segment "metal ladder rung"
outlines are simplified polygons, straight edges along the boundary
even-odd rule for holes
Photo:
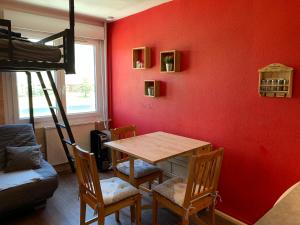
[[[65,124],[61,123],[56,123],[57,126],[64,128],[66,128]]]
[[[51,71],[46,71],[51,85],[51,88],[47,88],[40,72],[37,72],[38,77],[39,79],[45,96],[56,127],[59,136],[61,141],[66,155],[70,165],[73,172],[75,172],[74,160],[71,155],[70,153],[67,145],[73,145],[75,142],[74,137],[72,132],[64,109],[59,95],[57,89],[55,82],[52,76]],[[53,91],[56,101],[57,104],[53,105],[52,104],[48,91]],[[65,128],[69,139],[65,138],[61,128]],[[63,122],[59,122],[57,116],[57,114],[61,114],[61,115]]]
[[[70,145],[71,145],[75,144],[70,141],[71,140],[64,139],[63,138],[63,142]]]

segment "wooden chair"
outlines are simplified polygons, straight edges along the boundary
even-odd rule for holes
[[[129,206],[134,206],[136,211],[135,213],[136,217],[135,220],[137,225],[141,225],[141,195],[138,189],[134,187],[130,184],[116,177],[99,181],[99,176],[97,170],[94,154],[83,150],[79,146],[73,145],[73,149],[76,163],[76,172],[79,185],[80,207],[80,225],[87,225],[97,221],[99,225],[104,225],[105,216],[115,213],[116,220],[119,221],[119,209]],[[92,219],[86,221],[86,205],[89,205],[98,215]],[[133,223],[134,218],[131,218]]]
[[[154,165],[152,165],[137,158],[134,162],[134,179],[131,183],[138,188],[142,184],[149,182],[149,188],[141,188],[144,190],[149,191],[151,188],[151,184],[156,178],[160,184],[163,179],[163,173],[161,169]],[[130,178],[129,177],[130,173],[130,169],[129,160],[127,156],[122,153],[112,150],[112,165],[115,175],[128,182],[130,182]],[[117,140],[131,137],[136,135],[136,129],[134,125],[119,128],[111,129],[111,140]]]
[[[219,149],[211,152],[192,156],[189,166],[189,175],[187,180],[178,177],[170,179],[163,183],[157,186],[153,190],[153,225],[157,225],[157,217],[158,203],[170,209],[181,216],[182,216],[182,225],[189,225],[189,216],[193,215],[198,220],[196,213],[203,209],[208,208],[210,209],[211,224],[215,225],[215,216],[214,212],[216,199],[218,195],[217,189],[223,156],[223,149]]]

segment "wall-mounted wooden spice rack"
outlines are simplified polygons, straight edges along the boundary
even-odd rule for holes
[[[290,67],[278,63],[274,63],[267,66],[259,70],[259,80],[258,91],[261,96],[272,97],[291,97],[292,95],[293,72],[294,69]]]

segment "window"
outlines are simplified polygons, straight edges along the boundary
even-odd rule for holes
[[[64,71],[51,72],[55,81],[64,107],[69,118],[73,119],[85,117],[93,117],[91,120],[99,119],[100,115],[100,103],[99,90],[101,82],[100,75],[101,71],[100,67],[101,63],[99,58],[102,45],[99,41],[84,40],[75,43],[75,64],[76,74],[70,75],[64,74]],[[29,116],[28,87],[26,74],[23,72],[17,72],[13,83],[15,83],[13,87],[15,93],[14,96],[14,117],[15,122],[19,121],[28,120]],[[32,73],[33,104],[34,108],[34,115],[37,121],[41,121],[52,120],[50,111],[38,78],[36,73]],[[43,79],[47,87],[51,87],[48,77],[46,72],[42,72]],[[52,91],[48,91],[53,105],[56,104],[54,95]]]
[[[23,72],[18,72],[16,75],[17,90],[18,100],[18,109],[19,115],[18,115],[20,119],[24,119],[29,118],[29,107],[28,88],[27,75]],[[39,80],[36,74],[34,74],[30,77],[32,77],[32,89],[34,109],[34,113],[35,117],[39,117],[50,116],[51,114],[47,103]],[[50,88],[50,83],[47,76],[46,72],[42,72],[42,76],[46,86]],[[49,92],[49,94],[52,104],[54,105],[56,104],[55,97],[53,93],[54,92]]]
[[[75,43],[75,63],[76,75],[65,75],[66,97],[67,113],[70,114],[90,112],[96,112],[96,88],[95,77],[96,73],[95,62],[95,45],[87,44]]]

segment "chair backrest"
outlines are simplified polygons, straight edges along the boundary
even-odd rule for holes
[[[89,202],[93,204],[97,204],[97,202],[99,202],[103,204],[103,199],[100,185],[99,181],[99,177],[97,169],[95,157],[93,153],[90,153],[82,149],[77,145],[73,145],[73,150],[75,158],[76,164],[76,172],[78,180],[80,194],[82,195],[89,200]]]
[[[111,129],[111,137],[112,141],[117,140],[123,139],[131,137],[136,136],[136,128],[134,125],[130,125],[128,126],[117,128]],[[114,170],[116,166],[116,165],[127,160],[127,155],[123,153],[117,151],[113,151],[112,154],[112,165]]]
[[[115,128],[110,130],[111,132],[111,137],[112,141],[122,139],[131,137],[136,136],[136,127],[134,125],[130,125],[128,126],[117,128]]]
[[[208,145],[207,144],[204,148],[203,146],[199,152],[197,152],[197,155],[199,155],[211,152],[213,148],[211,144]]]
[[[95,125],[95,130],[101,131],[106,129],[105,122],[103,121],[97,121],[93,124]]]
[[[189,166],[189,173],[184,203],[184,206],[188,206],[192,202],[197,200],[209,194],[215,194],[216,190],[217,190],[219,178],[221,170],[221,165],[222,163],[224,150],[221,148],[216,150],[215,150],[208,153],[204,153],[196,156],[192,156],[190,165]]]

